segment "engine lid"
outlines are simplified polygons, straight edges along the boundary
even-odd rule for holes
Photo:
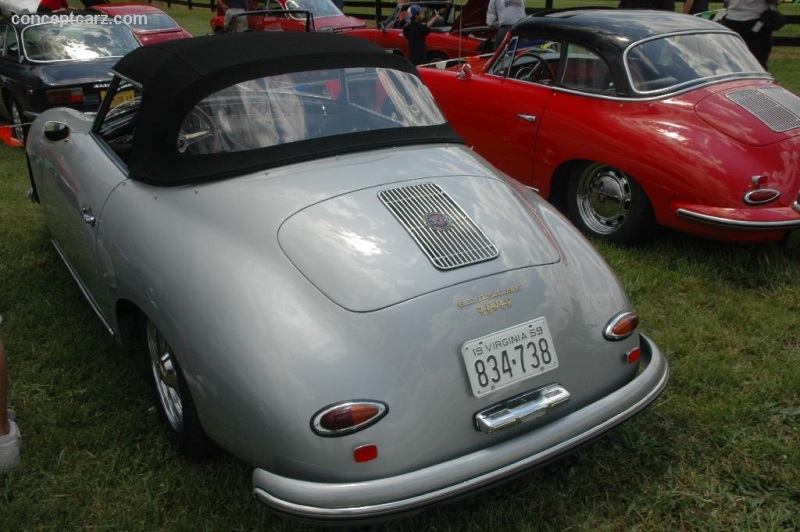
[[[800,134],[800,98],[783,88],[775,85],[740,86],[731,90],[721,91],[711,95],[699,102],[695,108],[699,117],[721,132],[738,141],[751,146],[762,146],[774,143]]]
[[[547,232],[533,215],[530,207],[503,181],[488,177],[458,176],[432,178],[358,190],[314,204],[290,216],[280,227],[278,237],[282,250],[303,275],[331,300],[352,311],[365,312],[381,309],[448,286],[509,270],[558,262],[560,257]]]

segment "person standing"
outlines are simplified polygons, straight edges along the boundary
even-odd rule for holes
[[[709,11],[709,0],[685,0],[684,2],[683,13],[693,15],[704,12]]]
[[[620,0],[617,8],[624,9],[647,9],[656,10],[675,11],[675,0]]]
[[[408,57],[413,64],[417,65],[427,63],[427,50],[425,42],[426,37],[430,32],[430,27],[442,17],[438,12],[425,23],[421,23],[421,9],[419,5],[412,5],[408,10],[408,22],[403,29],[403,34],[408,41],[409,49]]]
[[[225,11],[224,23],[227,31],[234,16],[245,12],[247,8],[247,0],[220,0],[220,3],[223,7]],[[233,32],[242,32],[247,30],[247,17],[236,17],[236,27]]]
[[[725,26],[741,35],[749,49],[763,67],[767,69],[767,63],[772,47],[772,30],[764,26],[760,19],[763,12],[778,4],[778,0],[727,0],[726,5],[726,14],[720,22]]]
[[[0,341],[0,474],[5,473],[18,465],[20,461],[21,435],[13,418],[13,412],[6,409],[7,393],[7,370],[5,353],[2,341]],[[0,315],[0,323],[3,319]]]
[[[498,26],[497,33],[494,39],[494,44],[495,48],[501,45],[512,25],[526,16],[524,0],[490,0],[487,8],[486,21],[487,26],[492,27]]]

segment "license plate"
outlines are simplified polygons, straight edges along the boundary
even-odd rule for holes
[[[541,317],[464,343],[462,347],[462,354],[474,397],[481,397],[522,380],[540,375],[558,367],[558,361],[553,341],[545,318]]]
[[[110,104],[109,109],[111,109],[126,101],[131,100],[135,97],[135,90],[123,90],[125,91],[120,91],[115,94]],[[103,100],[105,99],[106,91],[100,91],[100,99]]]

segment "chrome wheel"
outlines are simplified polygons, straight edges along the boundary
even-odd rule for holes
[[[578,211],[581,219],[590,231],[603,235],[607,235],[616,232],[629,220],[632,202],[631,181],[625,173],[615,168],[605,165],[595,163],[588,166],[580,176],[577,185],[576,196]]]
[[[17,140],[24,141],[24,130],[22,114],[19,104],[13,99],[11,99],[9,113],[10,111],[11,119],[13,126],[13,135]]]
[[[177,363],[171,348],[166,340],[154,324],[148,320],[146,329],[148,349],[150,355],[152,372],[159,401],[169,424],[174,431],[181,432],[183,428],[183,402],[181,397]]]
[[[566,192],[567,210],[570,220],[583,232],[588,236],[623,245],[636,244],[652,237],[658,228],[653,208],[645,191],[637,181],[621,170],[602,163],[591,162],[573,166]]]

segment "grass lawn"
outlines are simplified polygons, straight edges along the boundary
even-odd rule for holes
[[[654,339],[672,364],[671,382],[659,400],[633,420],[557,462],[474,497],[429,510],[416,517],[373,527],[377,531],[596,530],[800,530],[800,240],[796,239],[788,246],[723,244],[667,232],[655,242],[634,249],[598,246],[619,276],[642,319],[642,330]],[[131,358],[112,341],[68,274],[49,241],[41,207],[27,202],[27,171],[21,149],[0,146],[0,313],[4,318],[0,333],[10,359],[10,403],[17,413],[23,439],[23,465],[0,479],[0,532],[23,530],[297,530],[309,528],[274,515],[254,501],[250,492],[250,467],[225,453],[203,463],[186,462],[170,448],[159,425],[141,361]],[[778,79],[795,91],[800,90],[799,49],[775,49],[770,67]],[[196,34],[206,32],[210,10],[174,6],[168,11]]]

